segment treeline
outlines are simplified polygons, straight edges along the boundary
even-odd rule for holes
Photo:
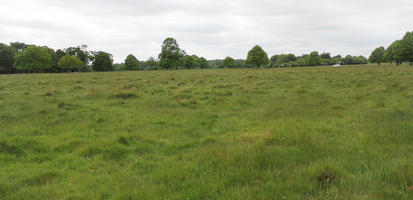
[[[0,73],[27,73],[50,72],[56,73],[59,72],[79,72],[102,71],[113,71],[113,58],[111,54],[103,51],[87,51],[87,46],[85,45],[55,50],[46,46],[42,46],[30,45],[18,42],[13,42],[8,45],[0,43]]]
[[[411,65],[413,65],[413,32],[407,32],[402,39],[394,41],[391,45],[386,48],[382,46],[375,49],[371,54],[368,60],[372,63],[376,63],[381,66],[381,63],[394,63],[397,65],[399,65],[405,62],[407,62]]]
[[[267,67],[271,68],[278,67],[295,67],[314,66],[333,65],[337,64],[346,65],[355,65],[368,64],[368,59],[363,56],[353,56],[349,55],[342,57],[341,55],[331,56],[331,53],[324,53],[320,54],[317,52],[313,52],[310,54],[305,54],[300,56],[296,56],[293,54],[287,54],[273,55],[270,59],[268,64],[262,67]],[[228,57],[223,60],[210,60],[209,65],[213,68],[248,68],[253,66],[246,64],[245,59],[233,59]]]
[[[316,51],[299,56],[292,54],[285,54],[275,55],[268,57],[267,53],[259,46],[255,46],[249,51],[246,59],[235,59],[228,57],[222,60],[207,60],[203,57],[188,54],[180,48],[177,42],[174,38],[169,38],[165,39],[162,45],[161,52],[157,58],[151,57],[145,61],[140,61],[133,55],[128,55],[123,63],[113,63],[113,56],[109,53],[102,51],[88,51],[86,45],[55,50],[46,46],[42,46],[30,45],[18,42],[13,42],[8,45],[0,43],[0,73],[9,73],[64,72],[118,71],[131,70],[185,69],[229,68],[270,67],[293,67],[312,66],[333,65],[337,64],[346,65],[351,65],[368,64],[368,62],[377,63],[389,62],[399,64],[403,62],[413,62],[413,32],[407,32],[403,39],[396,41],[386,49],[382,47],[377,48],[368,59],[363,56],[354,56],[348,55],[344,57],[340,55],[332,56],[329,52],[320,53]]]

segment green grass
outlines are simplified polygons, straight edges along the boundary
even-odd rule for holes
[[[377,66],[333,67],[269,69],[150,71],[105,73],[36,74],[0,75],[0,199],[413,199],[413,67]]]

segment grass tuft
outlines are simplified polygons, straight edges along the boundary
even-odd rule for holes
[[[136,94],[132,93],[123,92],[125,93],[120,93],[112,95],[109,97],[116,99],[121,99],[125,100],[126,99],[137,98],[138,96]]]

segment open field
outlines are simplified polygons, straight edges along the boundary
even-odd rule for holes
[[[333,67],[266,69],[197,70],[54,74],[34,74],[0,75],[0,199],[413,199],[413,67],[377,66]]]

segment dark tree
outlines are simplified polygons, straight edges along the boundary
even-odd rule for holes
[[[184,67],[188,69],[192,69],[199,68],[199,58],[195,55],[191,55],[193,56],[186,55],[183,59],[183,63]]]
[[[222,61],[221,66],[224,68],[232,68],[236,66],[235,60],[234,59],[230,57],[227,57]]]
[[[97,52],[93,52],[93,56],[92,69],[95,71],[113,71],[113,59],[111,54],[101,51]]]
[[[375,49],[371,54],[369,58],[369,61],[372,63],[378,63],[376,64],[381,65],[381,63],[383,63],[385,59],[384,60],[385,48],[383,47],[379,47]]]
[[[400,65],[401,64],[403,60],[402,55],[402,42],[401,40],[397,40],[391,44],[386,50],[384,54],[384,58],[386,62],[395,63],[398,65]]]
[[[14,62],[14,56],[16,53],[16,49],[13,47],[5,45],[0,43],[0,73],[9,73],[14,72],[13,64]]]
[[[129,54],[125,60],[125,66],[127,70],[139,70],[140,66],[140,62],[139,61],[134,55],[130,54],[130,56]]]
[[[400,50],[402,51],[400,53],[403,60],[403,61],[408,62],[409,62],[411,66],[413,63],[413,32],[407,32],[404,36],[402,40],[401,46]]]
[[[202,56],[199,60],[199,65],[201,69],[205,69],[208,68],[208,61],[203,57]]]
[[[183,56],[184,58],[185,53],[183,50],[182,51],[174,38],[166,38],[163,43],[161,52],[158,57],[160,61],[159,62],[160,67],[167,68],[165,69],[177,68],[182,62]]]
[[[11,41],[10,46],[15,48],[18,52],[22,52],[27,46],[28,48],[28,45],[24,43],[18,42],[12,42]]]
[[[323,59],[331,59],[331,54],[326,52],[324,52],[319,56]]]

